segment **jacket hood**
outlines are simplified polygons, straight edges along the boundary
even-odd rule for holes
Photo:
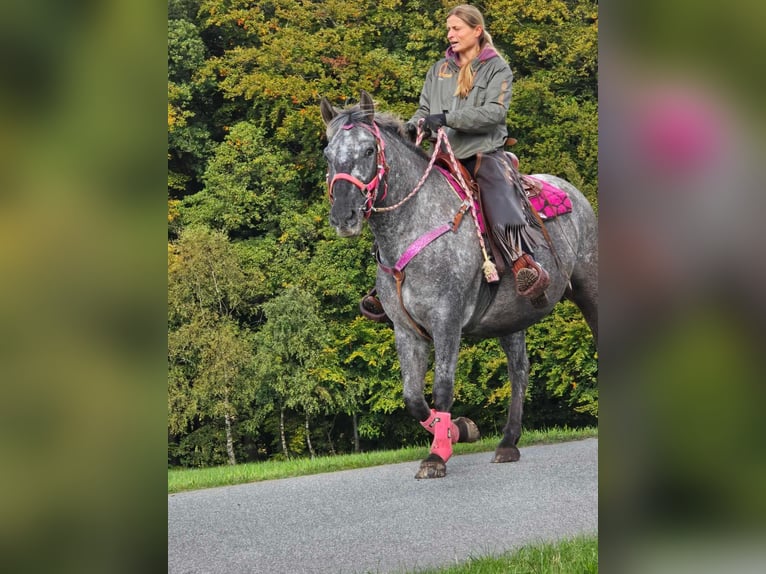
[[[491,59],[500,55],[497,52],[493,47],[489,46],[485,46],[479,54],[474,61],[480,63]],[[459,66],[457,56],[450,45],[446,50],[445,55],[446,59],[455,64]]]

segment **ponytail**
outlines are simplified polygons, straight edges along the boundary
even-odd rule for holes
[[[462,65],[459,72],[456,90],[453,95],[463,98],[467,97],[473,87],[475,72],[472,64],[473,60],[471,62],[467,62]],[[486,46],[494,48],[491,36],[486,30],[483,30],[483,34],[479,41],[479,55]]]
[[[454,96],[458,96],[462,98],[466,98],[472,89],[474,80],[474,71],[470,62],[462,66],[459,72],[456,89]]]

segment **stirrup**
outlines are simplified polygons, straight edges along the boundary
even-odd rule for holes
[[[550,284],[550,278],[548,273],[536,262],[527,254],[524,254],[514,263],[514,267],[517,293],[523,297],[529,298],[533,306],[537,308],[543,307],[549,302],[545,291]],[[519,265],[526,265],[519,269]]]
[[[382,305],[376,295],[377,291],[376,288],[372,288],[368,293],[360,302],[359,307],[360,313],[365,317],[375,322],[379,322],[381,323],[389,321],[389,319],[385,312]]]

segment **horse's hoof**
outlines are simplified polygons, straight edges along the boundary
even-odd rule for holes
[[[520,460],[520,452],[516,446],[512,446],[510,447],[499,447],[496,449],[494,458],[492,462],[495,463],[499,463],[514,462]]]
[[[432,454],[422,461],[419,469],[415,476],[416,479],[422,479],[441,478],[446,476],[446,463],[437,455]]]
[[[451,421],[455,424],[459,431],[459,442],[464,443],[462,442],[469,443],[476,442],[480,437],[480,433],[478,427],[472,420],[465,417],[459,417]]]

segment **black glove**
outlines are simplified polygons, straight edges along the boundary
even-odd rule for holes
[[[439,128],[446,125],[446,112],[439,114],[433,114],[426,117],[424,121],[424,127],[432,132],[437,132]]]
[[[414,143],[417,139],[417,134],[418,130],[416,125],[410,122],[404,123],[405,132],[408,138]]]

